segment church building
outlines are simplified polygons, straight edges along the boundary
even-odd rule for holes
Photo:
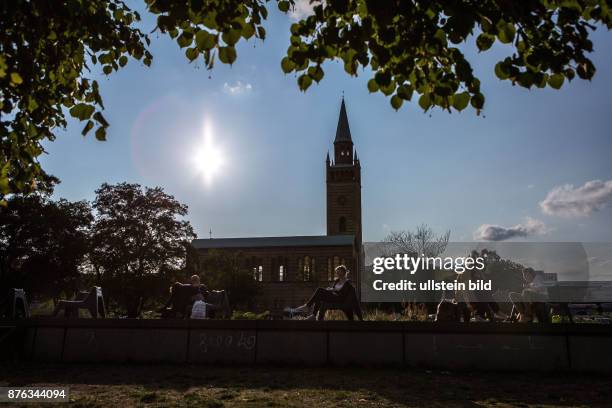
[[[302,236],[194,239],[192,244],[201,257],[206,257],[209,251],[229,251],[240,253],[253,277],[262,287],[256,303],[258,311],[268,310],[273,314],[280,314],[284,307],[302,304],[312,295],[314,289],[321,286],[326,287],[333,280],[335,267],[341,264],[346,265],[351,273],[350,278],[360,294],[360,271],[363,261],[362,236],[361,189],[361,166],[352,139],[344,99],[341,106],[334,144],[333,161],[328,154],[325,161],[326,171],[326,190],[327,234],[319,236]]]

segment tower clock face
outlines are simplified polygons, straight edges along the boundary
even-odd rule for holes
[[[340,206],[344,206],[346,203],[346,197],[344,196],[339,196],[338,199],[338,203]]]

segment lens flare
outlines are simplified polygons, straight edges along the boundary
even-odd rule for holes
[[[212,124],[210,121],[205,121],[203,132],[203,136],[202,143],[195,148],[195,153],[193,159],[196,170],[203,178],[206,183],[210,184],[223,167],[225,161],[223,151],[214,143],[214,134]]]

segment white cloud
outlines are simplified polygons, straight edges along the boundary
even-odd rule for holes
[[[579,216],[587,216],[604,208],[608,203],[612,202],[612,180],[605,181],[597,180],[587,181],[583,186],[575,187],[570,184],[555,187],[549,192],[544,200],[539,203],[542,210],[545,214],[568,217]]]
[[[233,95],[237,95],[246,93],[250,92],[253,88],[251,84],[247,82],[248,83],[243,83],[241,80],[237,81],[232,85],[227,82],[224,83],[223,87],[223,91],[228,94]]]
[[[289,17],[293,20],[298,21],[303,19],[313,14],[314,14],[313,8],[322,2],[325,6],[325,1],[317,0],[313,2],[310,0],[296,0],[294,8],[289,10]]]
[[[504,227],[499,225],[489,224],[483,224],[475,231],[473,236],[475,240],[496,241],[501,241],[513,238],[524,237],[532,235],[541,235],[546,233],[547,229],[543,222],[533,218],[527,217],[524,222],[511,227]]]

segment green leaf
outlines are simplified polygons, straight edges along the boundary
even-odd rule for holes
[[[222,34],[222,38],[225,43],[230,46],[231,46],[235,45],[240,38],[241,36],[241,31],[234,29],[230,29],[229,31]]]
[[[497,36],[502,43],[507,44],[512,42],[516,34],[516,30],[513,24],[500,20],[497,25],[498,32]]]
[[[201,51],[209,50],[213,48],[216,42],[216,37],[205,30],[201,30],[196,33],[195,38],[197,48]]]
[[[73,106],[69,111],[72,117],[78,118],[80,120],[84,120],[89,119],[95,110],[94,106],[83,103],[80,103]]]
[[[17,85],[23,83],[23,80],[19,73],[15,72],[12,72],[10,75],[11,83]]]
[[[288,12],[290,5],[289,1],[284,0],[278,2],[278,8],[281,12],[285,13]]]
[[[213,11],[207,13],[206,14],[203,19],[202,22],[206,27],[213,30],[217,30],[218,26],[216,19],[217,13]]]
[[[107,75],[111,74],[112,72],[112,66],[110,65],[105,65],[103,68],[103,73]]]
[[[398,87],[397,95],[403,99],[406,100],[411,100],[413,92],[413,87],[410,85],[406,85],[404,84]]]
[[[284,57],[281,61],[281,67],[284,73],[288,73],[292,71],[295,67],[295,65],[291,60],[290,58],[286,57]]]
[[[370,93],[371,93],[375,92],[379,90],[379,86],[375,79],[373,78],[368,81],[367,86]]]
[[[219,47],[219,58],[223,63],[230,64],[230,65],[236,60],[237,56],[235,48],[232,46],[229,46],[225,47]]]
[[[391,105],[396,111],[401,107],[403,103],[403,99],[397,95],[393,95],[390,100]]]
[[[263,40],[264,38],[265,40],[266,32],[263,26],[258,26],[257,29],[258,37]]]
[[[483,108],[485,99],[484,97],[485,96],[480,93],[476,94],[471,97],[471,105],[475,108],[479,110]]]
[[[101,112],[96,112],[93,116],[94,119],[103,126],[108,128],[109,124],[104,117]]]
[[[185,53],[186,57],[191,61],[195,60],[199,55],[199,52],[197,48],[193,47],[194,48],[187,48],[186,52]]]
[[[476,43],[479,50],[480,51],[485,51],[489,49],[493,44],[495,40],[495,38],[493,35],[485,33],[481,33],[477,38]]]
[[[100,127],[96,130],[95,135],[96,139],[100,141],[105,141],[106,139],[106,130],[104,127]]]
[[[128,60],[127,56],[123,55],[119,58],[119,62],[118,60],[120,66],[123,67],[127,64]]]
[[[39,106],[35,98],[34,97],[30,97],[29,99],[28,97],[28,111],[33,112],[39,107]]]
[[[307,72],[310,77],[316,82],[319,83],[322,79],[324,75],[324,73],[321,67],[319,66],[312,66],[308,68]]]
[[[246,39],[248,39],[252,37],[255,33],[255,27],[253,23],[246,23],[242,28],[242,36]]]
[[[431,104],[431,100],[429,94],[425,94],[421,95],[418,102],[420,107],[424,110],[426,111],[430,108]]]
[[[81,133],[83,135],[81,136],[86,136],[89,131],[93,128],[94,124],[94,122],[90,120],[88,120],[86,124]]]
[[[562,86],[564,82],[565,77],[561,74],[554,74],[549,77],[548,82],[549,86],[555,89],[560,89]]]
[[[193,35],[190,33],[183,31],[179,37],[177,38],[177,42],[181,48],[183,48],[189,46],[193,41]]]
[[[388,96],[392,94],[395,90],[396,87],[394,82],[392,82],[385,86],[380,86],[380,90],[384,95]]]
[[[298,79],[298,85],[301,91],[306,91],[311,84],[312,84],[312,80],[308,75],[304,74],[302,74]]]
[[[503,62],[498,62],[495,66],[495,73],[498,78],[502,80],[508,79],[509,77],[509,73],[506,66]]]
[[[467,92],[464,92],[456,94],[453,97],[453,107],[459,111],[461,111],[466,108],[470,100],[470,94]]]

